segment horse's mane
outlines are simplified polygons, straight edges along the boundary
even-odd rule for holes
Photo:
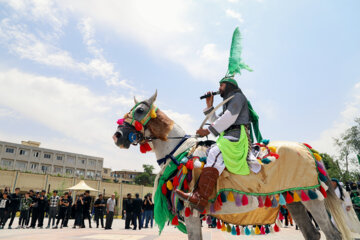
[[[157,116],[156,118],[152,118],[148,123],[147,126],[150,131],[152,136],[164,141],[166,141],[169,133],[172,129],[174,124],[174,121],[169,118],[166,114],[159,109],[156,111]]]

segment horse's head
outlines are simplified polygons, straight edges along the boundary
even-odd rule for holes
[[[139,102],[134,98],[135,106],[125,115],[123,119],[118,119],[118,126],[116,131],[113,137],[115,144],[119,147],[128,149],[131,144],[135,145],[144,141],[145,139],[145,130],[149,122],[152,118],[156,118],[157,114],[156,113],[157,109],[154,104],[157,96],[157,90],[153,96],[146,100]]]

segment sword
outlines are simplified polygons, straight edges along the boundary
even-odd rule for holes
[[[235,96],[233,95],[217,105],[206,117],[200,126],[201,127],[199,129],[203,128],[204,125],[210,117],[211,115],[215,113],[218,109],[229,101]]]

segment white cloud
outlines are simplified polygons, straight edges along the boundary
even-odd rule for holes
[[[311,144],[316,148],[323,152],[326,152],[333,155],[337,153],[337,148],[334,147],[334,138],[340,137],[340,136],[345,130],[354,125],[354,119],[360,116],[360,82],[355,84],[350,94],[351,97],[349,102],[346,103],[343,111],[339,115],[338,119],[332,123],[331,128],[324,130],[320,135],[319,139],[312,141]]]
[[[229,17],[233,18],[237,20],[241,23],[245,22],[244,21],[244,20],[241,14],[233,10],[229,9],[226,10],[226,15]]]

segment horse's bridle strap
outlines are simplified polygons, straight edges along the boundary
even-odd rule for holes
[[[158,164],[160,165],[166,162],[166,160],[170,158],[174,163],[175,164],[178,166],[179,166],[179,164],[176,159],[173,155],[186,140],[190,138],[190,136],[189,135],[185,135],[175,148],[168,154],[165,157],[158,160],[157,161]]]

